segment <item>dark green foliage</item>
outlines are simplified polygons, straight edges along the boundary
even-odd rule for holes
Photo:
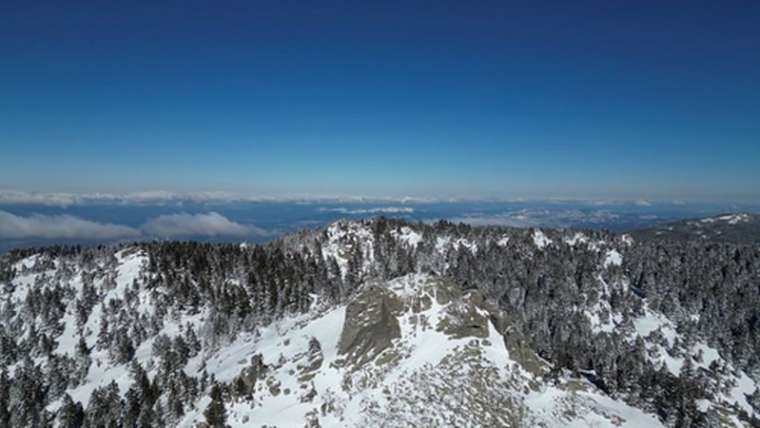
[[[117,428],[122,426],[123,421],[121,417],[121,411],[123,404],[119,391],[118,385],[114,382],[104,387],[95,389],[92,394],[87,409],[86,426],[91,427]]]
[[[214,384],[211,389],[210,394],[211,401],[204,411],[204,416],[209,427],[214,428],[226,428],[226,420],[227,416],[221,389],[218,384]]]
[[[75,403],[67,393],[63,397],[61,406],[58,412],[58,420],[60,428],[79,428],[83,426],[85,421],[85,414],[81,403],[77,402]]]
[[[10,390],[11,386],[7,371],[4,367],[0,375],[0,427],[9,427],[11,419],[10,406],[11,405],[10,398]]]

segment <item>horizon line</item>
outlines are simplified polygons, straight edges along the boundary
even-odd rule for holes
[[[692,204],[715,204],[760,205],[760,200],[746,201],[712,198],[627,197],[579,197],[557,196],[441,196],[384,195],[293,193],[250,193],[219,191],[203,191],[181,192],[162,190],[150,190],[130,192],[43,192],[0,189],[0,205],[38,205],[63,207],[93,204],[105,204],[144,205],[168,203],[354,203],[388,203],[411,204],[458,203],[576,203],[594,205],[633,205],[643,207],[655,204],[678,206]]]

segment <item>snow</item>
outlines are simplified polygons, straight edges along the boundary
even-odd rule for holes
[[[576,232],[573,236],[564,240],[567,244],[571,246],[575,246],[578,244],[582,244],[588,242],[588,238],[585,234],[578,232]]]
[[[584,313],[588,318],[590,322],[592,327],[592,331],[596,333],[604,332],[605,333],[610,333],[614,331],[617,325],[621,320],[619,313],[611,317],[611,321],[602,322],[598,310],[584,311]]]
[[[533,233],[533,241],[536,246],[541,249],[545,248],[548,245],[552,244],[552,240],[547,237],[546,236],[541,229],[535,229]]]
[[[64,331],[57,339],[58,344],[55,353],[66,354],[73,357],[75,353],[76,346],[78,343],[78,333],[76,327],[76,319],[72,312],[74,309],[69,307],[61,320],[64,326]]]
[[[696,354],[701,353],[702,361],[696,364],[699,366],[705,368],[709,367],[713,361],[720,361],[721,358],[717,350],[703,343],[699,343],[694,346],[694,351]]]
[[[422,235],[408,227],[409,226],[405,226],[400,229],[400,234],[396,230],[392,231],[392,236],[393,236],[400,241],[411,247],[415,247],[423,240]]]
[[[701,223],[714,223],[720,221],[726,222],[731,225],[735,225],[741,222],[746,222],[750,221],[750,216],[747,214],[731,214],[727,215],[722,215],[724,216],[705,218],[700,220]]]
[[[586,382],[583,390],[575,392],[550,385],[538,390],[529,390],[528,381],[533,378],[510,355],[501,336],[492,322],[488,321],[488,336],[482,339],[450,337],[435,327],[459,306],[459,300],[441,304],[436,297],[440,289],[433,278],[420,274],[411,274],[382,284],[401,299],[406,309],[399,315],[400,337],[393,340],[392,346],[376,357],[379,361],[390,355],[398,355],[401,359],[382,364],[368,363],[361,366],[341,366],[338,344],[345,317],[345,305],[324,312],[314,309],[308,314],[281,320],[251,335],[240,338],[213,355],[194,358],[188,365],[188,371],[197,371],[204,362],[206,371],[225,383],[233,380],[247,364],[253,354],[261,354],[271,371],[257,385],[262,384],[253,402],[240,401],[227,404],[228,422],[232,427],[243,427],[251,424],[275,426],[303,426],[314,409],[329,408],[334,409],[325,413],[318,412],[320,427],[371,426],[381,419],[392,425],[391,414],[408,411],[404,400],[415,402],[415,394],[428,388],[449,387],[451,383],[458,385],[457,393],[441,397],[441,408],[430,409],[443,421],[459,419],[467,426],[467,416],[452,410],[475,391],[466,383],[468,370],[495,370],[493,384],[488,388],[510,388],[500,393],[518,397],[523,396],[531,419],[547,426],[589,426],[614,427],[616,419],[624,426],[661,426],[654,417],[603,395]],[[323,361],[321,367],[306,385],[298,380],[299,363],[308,351],[308,343],[313,336],[321,345]],[[479,349],[477,367],[458,366],[456,375],[443,371],[444,362],[467,353]],[[178,426],[191,427],[201,420],[209,398],[202,398]],[[414,312],[410,303],[425,295],[429,296],[430,305],[420,312]],[[317,393],[310,403],[299,398],[312,387]],[[582,411],[574,419],[567,416],[571,405]],[[404,417],[412,421],[419,415],[405,412]],[[268,388],[275,384],[280,393],[274,393]]]
[[[603,240],[597,240],[595,241],[591,241],[588,245],[589,249],[599,252],[598,251],[607,246],[607,242]]]
[[[423,324],[418,322],[411,309],[399,317],[402,341],[405,347],[408,347],[411,355],[404,363],[404,370],[412,370],[420,369],[429,364],[435,365],[439,363],[443,357],[468,343],[470,339],[452,339],[433,328],[425,328]],[[447,316],[446,312],[452,303],[444,305],[439,304],[436,296],[438,292],[437,288],[424,289],[430,280],[426,275],[411,274],[397,279],[390,282],[388,287],[403,298],[410,299],[427,294],[431,297],[431,308],[424,312],[429,326],[436,326]],[[495,343],[503,343],[503,338],[493,336],[496,332],[493,325],[489,325],[490,338],[498,341]],[[496,362],[507,364],[500,356],[496,356]],[[502,353],[507,353],[505,348]]]
[[[14,279],[13,283],[15,287],[11,296],[11,300],[16,301],[21,301],[25,300],[28,293],[32,287],[33,287],[38,276],[38,274],[32,273],[27,274],[19,275]]]
[[[718,218],[720,220],[725,221],[730,224],[734,225],[739,223],[741,222],[745,222],[749,221],[749,216],[746,214],[735,214],[733,215],[725,215]]]
[[[113,365],[107,351],[93,349],[91,354],[92,362],[84,384],[67,391],[74,401],[80,401],[86,406],[92,393],[96,388],[108,385],[114,380],[123,395],[132,382],[127,365]],[[102,298],[102,302],[106,303],[111,299],[119,299],[123,297],[125,291],[139,275],[147,262],[147,256],[142,252],[135,251],[131,249],[125,249],[115,254],[118,264],[115,270],[115,287],[107,291]],[[80,337],[77,332],[73,305],[69,305],[62,320],[64,324],[64,331],[56,340],[58,341],[57,352],[73,356]],[[95,305],[83,329],[88,346],[94,347],[100,327],[102,305]],[[150,357],[152,350],[152,340],[145,341],[136,349],[135,358],[144,365]],[[82,291],[81,271],[72,280],[71,284],[76,290]],[[60,402],[54,402],[49,407],[50,411],[56,409]],[[103,279],[95,282],[103,287]]]
[[[33,255],[17,262],[14,266],[18,273],[17,274],[13,281],[15,287],[11,296],[11,300],[21,301],[25,300],[28,293],[35,285],[38,280],[44,277],[51,278],[56,271],[52,269],[43,271],[31,271],[40,259],[40,255]]]
[[[637,334],[643,338],[647,337],[656,330],[660,330],[664,337],[668,343],[668,346],[673,346],[677,335],[675,328],[672,322],[662,315],[646,308],[644,316],[641,317],[634,320],[634,327]]]
[[[135,252],[129,248],[116,253],[116,258],[119,264],[116,269],[116,275],[114,279],[115,287],[106,291],[101,298],[101,304],[95,305],[87,320],[83,329],[83,333],[88,347],[94,347],[97,341],[97,334],[100,330],[102,308],[112,299],[122,299],[126,290],[131,286],[134,280],[138,278],[141,270],[147,263],[147,256],[141,252]],[[104,286],[105,279],[101,278],[100,281],[96,281],[102,290]],[[140,295],[141,300],[146,296]],[[78,285],[81,287],[81,280]]]
[[[647,349],[657,351],[657,355],[653,358],[654,362],[663,363],[672,374],[678,376],[684,363],[684,358],[692,358],[695,368],[708,369],[712,363],[716,361],[728,367],[728,371],[737,375],[727,375],[736,383],[727,396],[722,394],[719,399],[733,404],[737,404],[751,415],[754,411],[744,394],[751,394],[757,388],[757,384],[743,371],[737,370],[720,356],[718,350],[698,340],[692,347],[685,350],[686,356],[672,357],[662,346],[647,342]],[[673,347],[677,340],[682,343],[682,339],[675,329],[673,323],[663,316],[647,309],[645,315],[635,320],[634,325],[637,334],[644,338],[654,331],[660,329],[669,347]],[[701,406],[708,405],[702,402]]]
[[[510,239],[508,235],[507,237],[506,235],[502,237],[495,243],[499,246],[501,246],[503,247],[507,245]]]
[[[117,268],[116,287],[109,292],[104,299],[105,302],[110,298],[122,298],[126,289],[132,285],[134,280],[138,278],[141,271],[148,261],[147,256],[142,252],[133,252],[127,256],[126,253],[133,250],[123,250],[116,254],[116,257],[119,262],[119,267]]]
[[[643,338],[647,337],[656,330],[660,330],[667,343],[667,347],[672,347],[681,336],[677,332],[673,323],[663,316],[647,309],[645,316],[634,320],[634,327],[637,334]],[[702,358],[701,361],[694,361],[696,367],[707,368],[713,361],[722,360],[717,350],[709,346],[702,342],[698,342],[691,348],[686,350],[690,357],[695,357],[701,353]],[[660,356],[656,360],[665,363],[671,373],[678,375],[684,362],[684,357],[671,357],[665,350],[658,346],[650,344],[649,348],[656,347],[660,352]]]
[[[337,369],[331,367],[337,358],[338,343],[345,314],[345,307],[341,306],[318,316],[311,314],[281,320],[260,330],[258,335],[246,335],[209,357],[199,356],[190,361],[186,369],[188,373],[197,373],[203,365],[209,374],[214,375],[218,381],[229,382],[239,375],[241,370],[248,365],[252,355],[261,354],[266,365],[274,367],[278,365],[281,355],[286,361],[285,365],[277,369],[273,378],[273,383],[279,383],[282,393],[274,395],[264,388],[261,399],[266,401],[266,405],[251,407],[249,403],[238,403],[227,407],[231,417],[229,422],[232,427],[248,426],[243,421],[246,416],[258,424],[265,424],[281,426],[303,426],[307,412],[314,407],[312,403],[300,403],[297,394],[302,391],[296,377],[289,374],[291,370],[297,371],[297,359],[307,351],[310,338],[314,337],[319,341],[322,348],[324,363],[311,382],[319,392],[318,398],[330,391],[340,391],[340,375]],[[198,405],[197,411],[188,413],[179,426],[192,427],[202,419],[202,412],[207,402],[200,401]],[[285,394],[286,389],[292,393]]]
[[[745,395],[751,395],[757,387],[757,384],[743,372],[741,372],[737,380],[737,384],[730,392],[730,396],[729,400],[734,403],[736,403],[742,408],[750,414],[755,413],[753,408],[747,400]]]
[[[606,254],[605,259],[603,264],[605,268],[612,266],[622,266],[622,255],[618,251],[613,249],[614,250],[608,250]]]
[[[352,222],[340,221],[330,225],[327,230],[328,240],[322,248],[323,257],[327,259],[332,256],[336,261],[341,273],[342,277],[345,277],[348,267],[348,256],[350,251],[354,245],[358,245],[363,257],[365,264],[363,268],[365,272],[374,259],[374,239],[371,230],[362,223],[358,222]]]
[[[463,247],[469,250],[472,254],[476,254],[478,250],[478,246],[476,242],[473,242],[465,238],[459,238],[453,244],[456,249]]]
[[[68,391],[74,402],[80,401],[85,406],[86,406],[94,390],[100,387],[106,386],[114,380],[119,387],[120,392],[124,394],[132,383],[132,380],[127,365],[122,365],[114,366],[108,363],[108,357],[106,352],[97,352],[92,355],[93,361],[84,383],[76,388]],[[55,403],[48,407],[52,410],[56,408],[59,403]]]
[[[585,428],[590,427],[626,427],[630,428],[649,427],[663,427],[662,423],[654,416],[593,391],[579,391],[575,394],[550,386],[538,392],[531,393],[526,399],[526,404],[549,422],[548,426]],[[612,418],[603,417],[606,415],[616,415],[618,423]],[[568,414],[578,416],[572,420]],[[587,389],[591,385],[586,384]]]
[[[14,265],[14,269],[18,271],[22,271],[26,269],[31,269],[36,263],[39,258],[39,254],[35,254],[20,260]]]
[[[476,242],[471,241],[465,238],[458,238],[454,240],[449,236],[445,236],[441,237],[440,236],[436,238],[435,249],[440,254],[445,254],[448,249],[451,248],[455,250],[458,250],[463,247],[469,250],[471,253],[476,254],[478,250],[478,246]]]
[[[673,346],[678,335],[673,324],[667,318],[646,308],[644,316],[634,320],[634,327],[636,334],[645,339],[649,337],[652,332],[659,330],[667,342],[668,349]],[[683,358],[679,357],[672,357],[667,350],[658,344],[647,342],[647,349],[653,349],[657,351],[657,355],[651,358],[653,362],[665,364],[669,371],[676,376],[679,375],[683,362]]]
[[[592,307],[584,311],[584,315],[589,319],[592,329],[596,333],[610,333],[616,330],[618,326],[623,323],[623,319],[622,314],[613,311],[607,299],[611,291],[609,285],[601,274],[598,274],[597,279],[601,285],[602,296]],[[608,314],[608,319],[603,322],[600,315],[604,312]],[[623,282],[618,282],[623,287],[624,291],[627,290],[627,285]]]
[[[591,323],[592,331],[596,333],[612,333],[623,322],[623,318],[621,314],[612,312],[608,302],[600,300],[589,310],[585,310],[584,313]],[[608,321],[602,321],[600,315],[601,311],[606,311],[609,315]]]
[[[449,246],[450,241],[451,237],[445,236],[444,237],[438,236],[435,243],[436,252],[440,254],[445,254],[446,250]]]

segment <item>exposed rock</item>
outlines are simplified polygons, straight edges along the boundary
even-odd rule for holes
[[[401,302],[395,294],[389,290],[376,285],[370,285],[360,292],[347,306],[344,325],[338,346],[339,354],[345,356],[347,363],[353,365],[361,365],[373,359],[391,345],[391,340],[400,337],[400,331],[398,317],[402,308]]]
[[[309,348],[303,363],[299,363],[297,367],[300,373],[299,382],[303,383],[311,380],[321,367],[324,359],[319,341],[313,336],[309,341]]]
[[[450,336],[456,338],[475,337],[484,338],[489,336],[489,313],[482,307],[483,301],[482,295],[479,292],[471,291],[465,297],[454,302],[448,306],[446,312],[447,316],[440,321],[437,327],[439,330]]]

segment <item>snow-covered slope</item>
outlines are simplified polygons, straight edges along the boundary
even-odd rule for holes
[[[337,222],[324,230],[265,247],[232,245],[215,250],[203,245],[177,248],[171,243],[100,249],[66,256],[44,251],[14,260],[9,278],[0,281],[0,354],[14,397],[37,386],[50,399],[35,410],[18,401],[11,406],[26,426],[58,425],[81,404],[88,417],[148,421],[136,426],[202,426],[215,402],[223,402],[229,426],[326,427],[390,426],[395,427],[561,427],[628,427],[675,426],[697,415],[706,426],[748,426],[756,415],[757,374],[743,369],[753,357],[729,353],[725,344],[705,333],[703,312],[680,310],[667,313],[669,295],[640,288],[648,282],[629,274],[643,249],[629,236],[558,230],[471,229],[456,226],[439,230],[401,223],[384,227],[372,222]],[[664,413],[662,384],[678,393],[695,384],[702,388],[684,413]],[[550,341],[577,346],[578,359],[571,361]],[[549,326],[534,314],[562,310],[563,316]],[[530,306],[530,294],[545,294],[542,306]],[[564,278],[564,270],[577,267],[578,278]],[[299,259],[290,252],[297,250],[306,255]],[[223,391],[214,399],[214,387]],[[46,381],[36,386],[35,376]],[[636,386],[643,379],[652,385]]]
[[[410,274],[385,283],[367,283],[346,306],[320,310],[318,301],[308,314],[279,321],[265,329],[256,337],[245,337],[206,358],[204,368],[222,382],[233,382],[248,365],[252,355],[261,355],[265,370],[256,383],[254,400],[240,399],[230,402],[228,423],[232,426],[301,426],[311,424],[326,427],[385,426],[411,427],[428,426],[660,426],[655,417],[606,396],[588,381],[563,377],[556,385],[543,382],[541,373],[548,371],[547,363],[541,363],[530,372],[510,353],[507,343],[491,321],[492,314],[477,292],[464,293],[442,279],[426,275]],[[180,425],[190,427],[203,420],[200,402],[197,411],[188,414]],[[201,357],[188,364],[188,370],[196,371]]]

